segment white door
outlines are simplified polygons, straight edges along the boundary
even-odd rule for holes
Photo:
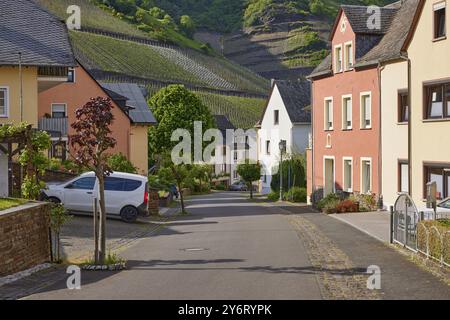
[[[96,179],[95,177],[84,177],[74,181],[68,185],[64,189],[64,206],[70,210],[76,211],[93,212],[93,204],[94,190]]]

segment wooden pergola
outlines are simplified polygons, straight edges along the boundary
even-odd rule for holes
[[[19,132],[2,137],[0,137],[0,151],[8,156],[8,192],[11,197],[13,190],[13,173],[12,166],[14,157],[20,153],[24,149],[32,147],[32,132],[33,130],[31,125],[29,125]],[[33,168],[32,164],[28,162],[27,167],[27,172],[32,172]]]

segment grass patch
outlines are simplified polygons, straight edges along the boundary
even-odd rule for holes
[[[18,199],[4,198],[0,198],[0,211],[8,209],[14,207],[19,206],[26,203],[27,201],[28,200]]]

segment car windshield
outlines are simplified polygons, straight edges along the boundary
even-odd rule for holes
[[[444,201],[439,204],[439,207],[446,208],[446,209],[450,209],[450,199],[448,199]]]

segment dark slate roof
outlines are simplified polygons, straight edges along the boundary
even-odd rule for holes
[[[101,83],[101,85],[104,89],[109,90],[114,92],[119,100],[123,100],[119,97],[126,97],[127,99],[126,105],[129,109],[129,116],[132,122],[136,124],[156,124],[156,120],[153,115],[148,105],[144,95],[143,91],[137,84],[127,83]],[[114,101],[114,93],[111,97]]]
[[[380,8],[381,14],[381,29],[370,29],[367,22],[373,14],[370,10],[368,13],[368,7],[366,6],[342,5],[341,8],[345,14],[355,34],[385,34],[389,28],[393,18],[397,11],[397,8],[389,7],[384,7]]]
[[[381,62],[386,62],[397,59],[401,56],[401,50],[403,45],[406,40],[409,31],[412,25],[414,16],[419,4],[420,0],[405,0],[396,2],[385,7],[382,9],[388,9],[386,16],[382,19],[389,28],[380,34],[356,33],[356,59],[355,68],[375,65]],[[332,61],[330,53],[314,70],[308,78],[324,76],[332,74]],[[358,10],[353,10],[352,18],[348,18],[351,26],[359,31],[363,31],[364,28],[356,17],[355,12]],[[391,19],[391,23],[387,24],[387,19]],[[346,8],[355,6],[342,6]],[[348,10],[342,9],[347,14]],[[391,15],[392,11],[396,14]],[[355,23],[355,28],[352,23]]]
[[[223,115],[213,115],[214,118],[216,122],[217,128],[218,129],[222,131],[226,131],[228,129],[236,129],[235,127],[230,121],[227,116]]]
[[[274,83],[277,87],[283,100],[284,104],[289,116],[292,123],[311,123],[311,113],[305,110],[311,103],[311,89],[310,82],[306,80],[291,81],[285,80],[275,80]]]
[[[30,0],[0,0],[0,65],[18,65],[19,51],[22,55],[22,61],[23,65],[36,66],[50,66],[69,67],[76,66],[66,27],[62,22]]]

